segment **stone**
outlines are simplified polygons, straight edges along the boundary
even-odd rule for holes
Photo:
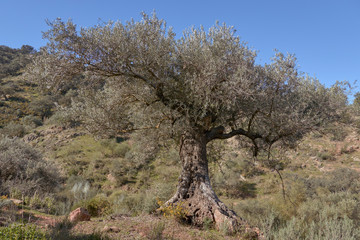
[[[86,221],[90,221],[91,216],[85,208],[77,208],[69,214],[69,221],[72,222]]]
[[[233,233],[237,230],[236,227],[236,220],[229,217],[220,212],[217,208],[214,213],[214,218],[216,229],[220,230],[222,229],[227,231],[225,232]]]
[[[102,232],[109,232],[110,231],[110,227],[109,226],[105,226],[102,230]]]
[[[30,134],[24,136],[23,139],[26,143],[27,143],[31,142],[35,140],[39,137],[38,135],[34,133],[30,133]]]
[[[23,204],[23,201],[18,199],[10,199],[14,204],[18,205]]]
[[[112,183],[116,183],[116,179],[110,172],[107,176],[107,180]]]
[[[111,226],[113,227],[105,226],[102,230],[102,232],[112,232],[117,233],[121,231],[121,229],[117,227]]]

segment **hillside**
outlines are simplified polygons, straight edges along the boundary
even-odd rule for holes
[[[152,141],[152,135],[144,136],[144,131],[130,134],[123,138],[100,138],[90,134],[83,125],[61,108],[71,105],[71,98],[76,96],[73,86],[57,95],[41,91],[39,86],[27,81],[20,75],[25,64],[10,73],[4,70],[1,78],[0,117],[0,154],[1,170],[8,166],[4,159],[10,159],[13,165],[29,162],[34,155],[37,162],[26,169],[18,168],[18,178],[12,178],[15,174],[1,175],[1,224],[10,230],[13,222],[19,221],[33,223],[45,232],[46,238],[61,239],[257,239],[359,239],[360,215],[358,211],[360,203],[360,140],[357,115],[350,106],[347,116],[308,134],[296,145],[290,149],[274,148],[270,157],[263,155],[254,158],[247,148],[239,144],[234,138],[224,141],[215,141],[208,146],[209,170],[212,185],[218,197],[243,219],[244,230],[234,234],[226,226],[216,229],[210,218],[201,228],[188,225],[185,218],[186,208],[174,206],[160,206],[171,197],[175,191],[181,169],[177,145],[175,141],[162,142]],[[84,207],[90,212],[93,220],[72,225],[65,220],[68,213],[78,207]],[[9,56],[0,51],[2,69],[13,63]],[[55,185],[47,188],[40,183],[52,177]],[[8,207],[9,198],[22,200],[16,206]],[[7,52],[15,53],[20,50],[13,50],[2,47]],[[42,170],[31,175],[35,168]],[[34,191],[26,191],[31,185]],[[158,207],[163,207],[162,213]]]

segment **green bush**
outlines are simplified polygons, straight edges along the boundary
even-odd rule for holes
[[[102,195],[98,195],[88,200],[81,201],[74,205],[73,209],[80,207],[86,208],[91,216],[95,217],[107,215],[111,213],[111,204],[107,197],[106,196],[101,194]]]
[[[0,227],[0,239],[3,240],[8,240],[12,239],[21,240],[47,240],[46,234],[35,226],[31,225],[19,224],[13,224],[7,227]]]
[[[103,151],[105,156],[108,157],[119,158],[123,158],[127,155],[125,154],[130,151],[130,148],[129,143],[125,141],[120,143],[117,143],[115,139],[107,139],[101,141],[101,145],[105,148]]]

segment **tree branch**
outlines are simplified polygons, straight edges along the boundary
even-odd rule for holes
[[[214,128],[209,131],[206,132],[206,136],[207,142],[210,142],[211,140],[218,139],[227,139],[237,135],[240,135],[245,136],[252,140],[254,140],[258,138],[262,138],[262,136],[261,135],[256,133],[252,133],[241,128],[234,130],[228,133],[224,133],[225,129],[223,126],[219,126],[219,127]]]

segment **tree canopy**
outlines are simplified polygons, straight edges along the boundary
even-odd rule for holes
[[[171,127],[177,132],[181,132],[186,128],[196,128],[208,133],[209,141],[216,138],[226,138],[235,135],[244,135],[251,139],[261,139],[271,142],[299,137],[325,119],[333,117],[339,108],[340,103],[332,100],[333,94],[316,80],[299,73],[294,55],[277,52],[271,63],[262,66],[255,63],[256,52],[248,47],[235,33],[233,28],[218,23],[207,32],[202,28],[194,28],[184,31],[183,36],[177,39],[171,28],[167,28],[164,20],[144,14],[142,21],[114,22],[89,28],[81,28],[79,32],[71,21],[63,22],[59,19],[51,23],[51,29],[43,35],[50,41],[30,69],[31,76],[44,87],[59,91],[65,85],[74,81],[81,86],[82,100],[74,105],[82,114],[82,119],[93,132],[106,132],[115,135],[134,130],[151,128],[158,129]]]

